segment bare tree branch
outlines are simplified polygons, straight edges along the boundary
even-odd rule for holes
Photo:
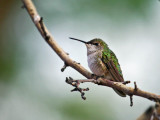
[[[42,36],[45,40],[56,53],[64,62],[65,66],[63,67],[62,71],[68,66],[72,67],[84,76],[89,79],[93,79],[93,77],[91,73],[82,66],[76,62],[72,60],[64,50],[59,46],[50,33],[44,24],[42,19],[39,15],[34,5],[31,0],[22,0],[23,4],[24,2],[24,7],[27,9],[28,13],[30,16],[33,22],[39,31]],[[101,78],[101,77],[97,79],[98,81],[99,82],[91,81],[90,82],[100,85],[106,86],[117,89],[121,91],[122,91],[128,95],[132,97],[133,95],[143,97],[156,102],[160,102],[160,95],[157,95],[153,93],[148,92],[138,89],[136,83],[135,84],[135,88],[129,87],[122,83],[118,82],[114,82],[107,79]]]

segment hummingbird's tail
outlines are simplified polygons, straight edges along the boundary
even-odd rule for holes
[[[126,94],[123,92],[119,90],[113,88],[113,89],[116,93],[122,97],[126,97]]]

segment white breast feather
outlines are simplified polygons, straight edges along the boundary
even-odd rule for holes
[[[104,69],[101,68],[104,68],[104,64],[102,63],[101,58],[97,58],[98,54],[99,53],[95,52],[93,53],[88,55],[88,65],[92,72],[97,75],[100,76],[104,75],[106,72]]]

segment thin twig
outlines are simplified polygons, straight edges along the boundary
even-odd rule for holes
[[[65,72],[64,71],[68,66],[69,65],[65,62],[63,67],[61,68],[61,72]]]
[[[133,104],[133,95],[130,95],[130,105],[132,108]]]
[[[137,91],[138,89],[136,82],[134,82],[134,90]]]
[[[71,77],[67,78],[66,76],[66,83],[67,83],[75,87],[72,91],[71,89],[71,92],[76,91],[80,92],[81,94],[82,99],[85,100],[86,100],[86,97],[84,95],[86,94],[82,91],[89,91],[89,88],[81,88],[79,87],[80,83],[87,82],[91,82],[95,81],[93,79],[91,80],[73,80]]]

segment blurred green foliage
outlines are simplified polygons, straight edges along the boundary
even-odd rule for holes
[[[105,16],[111,19],[116,20],[122,19],[126,21],[126,20],[133,19],[134,16],[142,18],[144,17],[148,17],[149,12],[148,11],[152,6],[153,1],[149,0],[83,0],[76,2],[78,1],[69,0],[73,3],[70,7],[74,8],[73,9],[73,11],[77,16],[80,15],[76,13],[85,14],[85,13],[87,14],[92,13]]]
[[[110,20],[116,24],[116,25],[124,23],[123,25],[130,22],[134,19],[141,19],[145,21],[148,19],[150,19],[150,15],[152,14],[152,8],[154,7],[154,3],[156,3],[152,0],[78,0],[80,1],[70,0],[65,1],[63,0],[56,0],[52,3],[48,2],[46,2],[42,4],[36,3],[36,5],[40,11],[43,15],[44,16],[50,17],[50,20],[52,17],[52,22],[54,21],[56,24],[59,20],[59,22],[64,22],[64,20],[70,19],[74,20],[75,19],[79,19],[83,21],[85,17],[87,17],[93,19],[98,19],[97,23],[102,21],[100,20],[103,19]]]
[[[100,102],[94,102],[88,103],[81,101],[83,102],[79,102],[75,100],[69,100],[71,101],[66,101],[62,104],[61,105],[60,111],[67,119],[68,117],[68,120],[96,120],[101,119],[99,120],[104,120],[109,119],[107,120],[112,120],[114,119],[112,109],[111,107],[106,105],[106,103],[102,104],[98,103]],[[103,105],[107,107],[107,109],[104,109]]]

